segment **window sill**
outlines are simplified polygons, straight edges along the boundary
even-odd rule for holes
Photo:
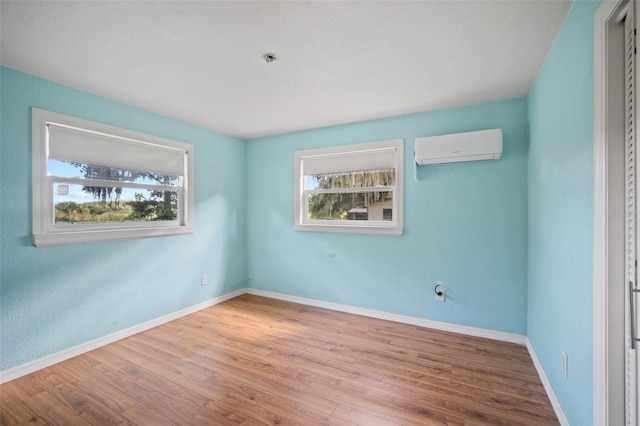
[[[177,226],[175,227],[167,227],[123,229],[97,230],[85,231],[53,232],[49,233],[33,234],[33,244],[38,247],[106,241],[123,240],[128,239],[152,237],[187,234],[195,232],[192,226]]]
[[[331,224],[297,224],[293,226],[295,231],[320,232],[348,233],[365,234],[390,235],[403,235],[403,228],[400,226],[378,226],[370,224],[368,225],[359,225],[347,224],[343,225]]]

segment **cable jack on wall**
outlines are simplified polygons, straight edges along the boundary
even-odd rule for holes
[[[435,300],[440,302],[444,302],[445,300],[446,295],[446,291],[444,287],[444,283],[441,281],[437,281],[437,283],[435,287],[434,288],[435,295]]]

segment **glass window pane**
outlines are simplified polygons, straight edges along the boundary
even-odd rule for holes
[[[64,177],[86,179],[94,179],[111,180],[121,182],[129,182],[164,185],[179,185],[179,177],[165,174],[146,171],[140,171],[123,169],[112,167],[99,166],[82,163],[77,163],[48,159],[48,174],[59,177]]]
[[[360,220],[376,221],[391,220],[393,204],[392,195],[392,191],[379,191],[377,192],[337,193],[321,194],[310,194],[308,197],[308,219],[313,220]],[[390,219],[385,219],[385,213],[387,216]]]
[[[94,186],[86,186],[61,183],[54,183],[54,194],[55,224],[60,225],[78,223],[108,223],[129,222],[176,221],[178,212],[178,191],[155,191],[137,188]]]
[[[320,188],[325,189],[348,188],[362,188],[367,187],[390,186],[395,185],[396,176],[395,169],[385,169],[383,170],[373,170],[310,175],[305,176],[306,189],[313,189]]]

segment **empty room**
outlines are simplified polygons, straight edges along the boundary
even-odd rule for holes
[[[638,425],[640,395],[638,366],[637,200],[635,2],[583,0],[371,1],[1,1],[0,6],[0,424],[358,425],[487,424],[524,425]]]

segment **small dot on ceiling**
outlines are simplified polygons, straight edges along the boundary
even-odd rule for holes
[[[279,58],[273,53],[265,53],[263,56],[264,60],[268,63],[270,63],[274,61]]]

